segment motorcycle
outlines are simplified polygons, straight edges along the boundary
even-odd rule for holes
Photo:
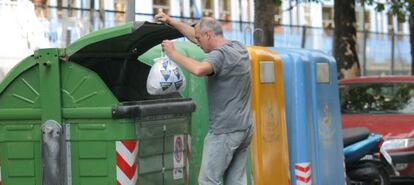
[[[367,128],[358,127],[358,128],[343,129],[344,152],[346,169],[347,181],[347,185],[390,185],[390,176],[398,176],[398,173],[393,166],[391,157],[381,146],[383,142],[382,136],[378,134],[370,133]]]

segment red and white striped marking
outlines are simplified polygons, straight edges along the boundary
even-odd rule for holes
[[[116,169],[117,181],[117,185],[134,185],[137,183],[138,177],[138,166],[137,161],[138,145],[138,141],[134,140],[126,140],[124,141],[116,141],[116,163],[117,165]]]
[[[1,170],[1,165],[0,168],[0,185],[2,185]]]
[[[186,177],[185,175],[186,179],[189,177],[190,174],[189,173],[190,168],[189,170],[190,163],[189,162],[191,154],[191,137],[190,133],[187,137],[188,141],[187,139],[186,152]]]
[[[295,166],[295,175],[297,183],[295,184],[300,185],[310,185],[312,184],[311,175],[311,168],[310,163],[296,163]]]

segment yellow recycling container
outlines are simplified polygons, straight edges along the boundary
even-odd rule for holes
[[[250,57],[252,77],[252,111],[255,124],[255,132],[251,144],[254,185],[289,185],[290,183],[287,132],[285,114],[284,94],[282,76],[282,63],[280,58],[273,52],[264,47],[252,46],[247,47]]]

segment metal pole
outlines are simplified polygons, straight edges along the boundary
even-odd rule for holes
[[[367,74],[367,57],[366,53],[367,49],[367,32],[365,28],[365,27],[364,25],[363,36],[363,68],[362,73],[363,71],[362,75],[366,76]]]
[[[292,9],[293,11],[292,4],[292,0],[289,0],[289,24],[292,25]]]
[[[84,10],[84,3],[82,0],[80,4],[82,10],[83,8]],[[81,17],[85,16],[84,15],[84,11],[80,11]]]
[[[391,30],[391,75],[394,75],[395,66],[394,61],[395,63],[394,58],[395,58],[394,56],[395,52],[394,54],[395,44],[395,39],[394,26]]]
[[[183,17],[184,17],[184,0],[180,0],[179,2],[180,6],[180,16]]]
[[[365,5],[363,2],[362,6],[363,10],[362,22],[363,20],[362,24],[363,28],[363,64],[362,75],[367,75],[367,64],[366,55],[367,39],[366,23],[365,20]]]
[[[126,1],[125,20],[126,22],[135,21],[135,0],[128,0]]]
[[[71,31],[72,31],[70,27],[66,27],[67,31],[66,29],[66,48],[69,44],[70,46],[71,40]]]
[[[104,0],[99,0],[99,12],[100,24],[100,28],[103,28],[104,27],[105,19],[104,3]]]
[[[296,8],[296,22],[297,20],[296,25],[297,25],[301,24],[299,23],[300,17],[300,12],[298,0],[296,0],[296,6],[295,4]]]
[[[240,12],[239,13],[239,28],[241,33],[243,31],[243,27],[242,20],[243,22],[242,17],[242,4],[241,0],[239,0],[238,3]]]
[[[72,14],[72,0],[68,0],[68,16],[70,17],[74,16]]]
[[[62,0],[57,0],[57,6],[59,11],[63,10],[62,9]]]
[[[94,22],[95,5],[95,0],[90,0],[90,5],[89,16],[92,27],[93,28],[95,27]]]
[[[306,34],[307,26],[305,25],[304,27],[303,25],[302,34],[301,48],[305,48],[306,40]]]

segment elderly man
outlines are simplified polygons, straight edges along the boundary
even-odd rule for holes
[[[251,141],[253,130],[250,109],[251,86],[249,56],[246,48],[236,41],[229,41],[224,38],[222,28],[220,23],[211,17],[203,17],[201,20],[194,28],[184,23],[172,19],[160,10],[154,19],[172,25],[190,40],[198,45],[207,55],[206,59],[202,61],[198,61],[184,56],[180,54],[175,50],[173,42],[165,39],[162,43],[162,47],[167,56],[169,57],[191,73],[197,76],[208,76],[207,90],[209,105],[209,131],[204,141],[202,162],[198,180],[200,185],[220,185],[223,178],[225,185],[243,185],[247,184],[246,172],[245,167],[246,163],[247,149]]]

